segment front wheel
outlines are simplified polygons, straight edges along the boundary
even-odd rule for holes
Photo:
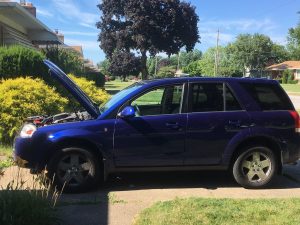
[[[96,187],[99,181],[100,173],[99,168],[99,162],[94,154],[87,150],[80,148],[74,147],[69,148],[65,148],[60,151],[54,156],[49,165],[48,170],[48,177],[54,181],[54,185],[59,189],[68,192],[83,192]]]
[[[276,157],[273,151],[266,147],[259,146],[247,148],[238,156],[234,163],[233,168],[233,175],[236,181],[242,186],[246,188],[261,188],[265,186],[271,182],[276,173],[278,165],[277,166]]]

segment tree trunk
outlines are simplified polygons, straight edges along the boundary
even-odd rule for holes
[[[142,80],[146,80],[148,79],[148,75],[147,62],[147,58],[146,51],[142,51],[141,54],[142,52],[141,61],[141,66]]]

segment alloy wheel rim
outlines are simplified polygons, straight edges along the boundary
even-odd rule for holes
[[[251,153],[246,156],[242,162],[241,166],[243,175],[251,182],[254,183],[262,182],[269,178],[272,168],[272,164],[270,158],[265,154],[261,152],[256,151]]]
[[[80,186],[89,176],[89,175],[92,171],[92,163],[88,157],[82,154],[76,153],[72,153],[66,155],[59,161],[57,169],[57,177],[60,179],[61,183],[65,184],[69,186]]]

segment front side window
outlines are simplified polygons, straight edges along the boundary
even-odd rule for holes
[[[182,102],[183,85],[176,85],[174,86],[170,86],[157,88],[147,92],[137,98],[131,102],[131,106],[135,107],[137,116],[159,115],[162,114],[176,114],[180,113]]]

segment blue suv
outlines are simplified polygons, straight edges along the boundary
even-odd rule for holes
[[[33,172],[39,172],[45,169],[50,178],[54,177],[54,184],[59,188],[64,187],[66,191],[73,192],[83,191],[94,187],[106,179],[109,174],[119,172],[202,170],[227,170],[231,171],[237,183],[247,188],[259,188],[267,185],[281,170],[283,164],[296,162],[300,156],[299,116],[287,95],[276,81],[261,79],[233,78],[179,78],[145,81],[135,83],[114,95],[111,99],[99,107],[62,71],[51,62],[46,60],[45,64],[49,67],[51,75],[56,79],[78,100],[85,111],[74,113],[68,113],[47,117],[38,116],[29,118],[22,128],[14,144],[14,158],[18,165],[28,168]]]

